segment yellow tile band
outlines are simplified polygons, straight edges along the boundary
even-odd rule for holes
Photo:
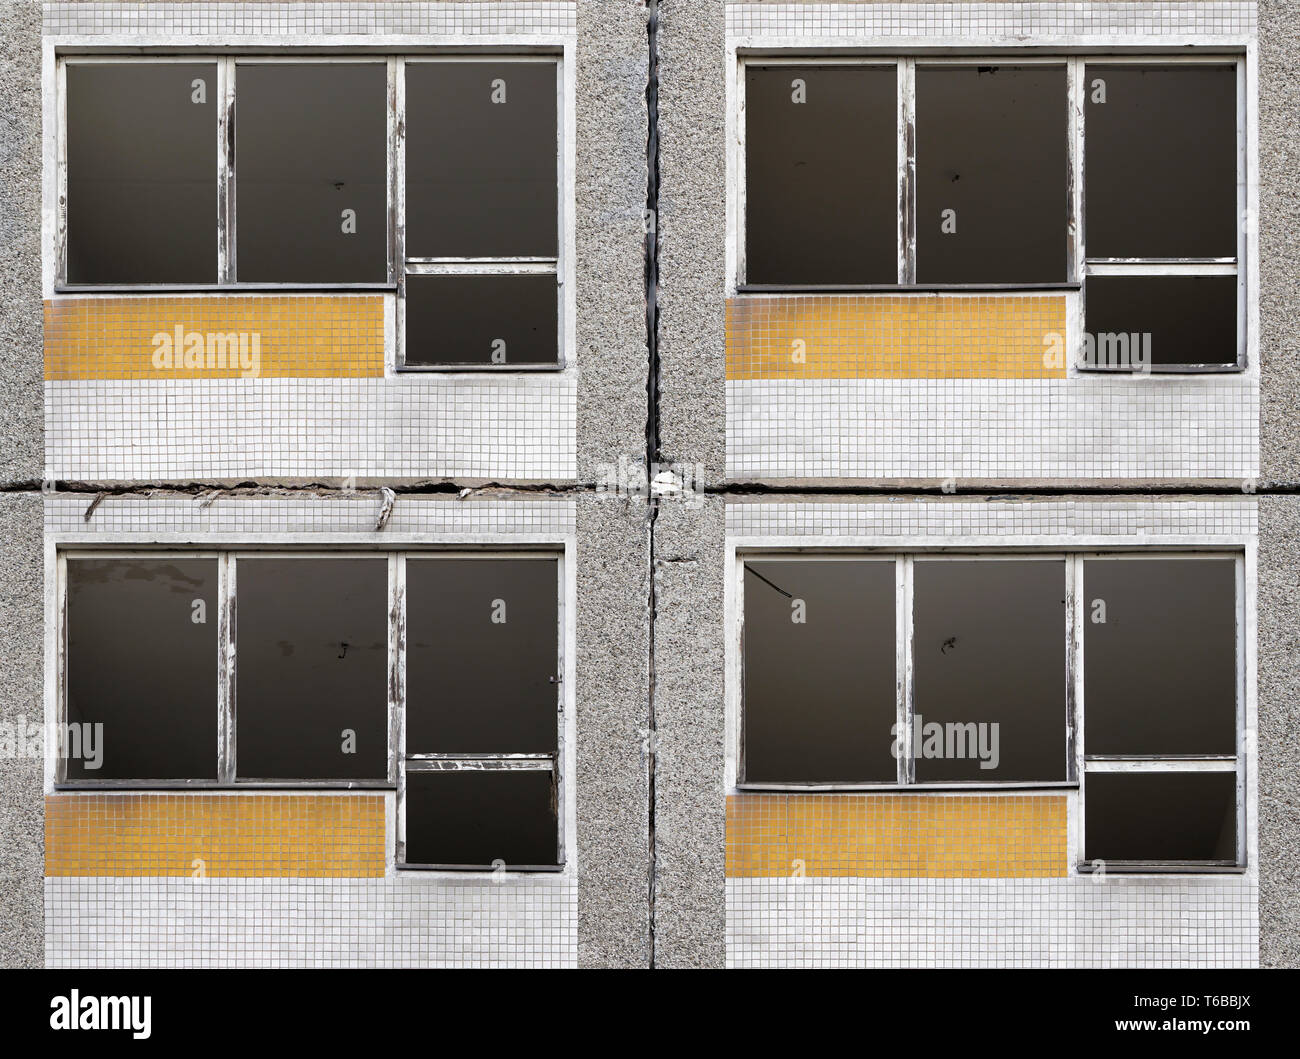
[[[363,378],[384,376],[384,297],[368,295],[296,296],[255,296],[218,294],[194,297],[59,298],[44,303],[46,380],[244,378]]]
[[[45,876],[295,877],[382,877],[385,872],[385,801],[382,794],[308,795],[252,794],[211,795],[185,792],[174,794],[148,793],[124,795],[66,794],[47,796],[45,819]]]
[[[937,796],[914,794],[791,794],[741,793],[727,798],[726,875],[730,878],[787,877],[1024,878],[1066,876],[1067,872],[1067,810],[1065,797],[1004,795]]]
[[[799,379],[869,379],[1065,378],[1066,301],[1064,295],[948,295],[919,293],[903,295],[736,296],[726,305],[726,375],[728,380]]]

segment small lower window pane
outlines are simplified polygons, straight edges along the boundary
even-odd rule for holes
[[[490,867],[499,862],[506,867],[541,866],[558,864],[556,791],[552,771],[491,769],[423,772],[407,771],[405,791],[406,827],[406,863],[413,864]]]
[[[833,561],[754,561],[746,563],[744,591],[744,779],[748,782],[896,782],[898,772],[892,746],[897,713],[896,666],[895,562],[837,560]]]
[[[387,775],[388,618],[387,559],[267,559],[239,559],[236,580],[237,676],[236,715],[238,777],[245,779],[384,779]]]
[[[218,627],[217,562],[213,559],[155,559],[67,560],[67,778],[77,780],[131,779],[136,780],[215,779],[217,770],[217,631]]]
[[[1088,773],[1085,786],[1086,860],[1163,862],[1168,861],[1236,861],[1236,773]]]
[[[1067,670],[1065,628],[1065,562],[1046,560],[916,561],[914,565],[914,748],[917,781],[1060,781],[1066,779]]]
[[[558,291],[556,277],[551,274],[530,275],[407,275],[405,299],[405,363],[409,366],[502,366],[558,363]]]
[[[1141,372],[1152,367],[1190,365],[1234,366],[1238,359],[1237,308],[1237,278],[1233,276],[1091,276],[1085,284],[1085,333],[1082,363],[1084,367]]]

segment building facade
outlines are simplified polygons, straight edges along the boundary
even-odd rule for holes
[[[5,281],[3,679],[0,689],[5,964],[22,966],[1289,967],[1297,961],[1297,488],[1294,190],[1296,14],[1283,2],[791,3],[559,2],[5,4]]]

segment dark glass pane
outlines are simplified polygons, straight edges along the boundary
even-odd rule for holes
[[[217,280],[217,72],[212,63],[71,64],[67,64],[67,281],[73,284],[205,284]]]
[[[81,757],[67,760],[68,779],[217,779],[218,604],[216,560],[206,559],[159,559],[67,560],[67,720],[82,738]]]
[[[555,364],[558,360],[558,289],[555,275],[496,275],[448,276],[408,275],[406,279],[405,363],[409,365]]]
[[[553,775],[551,771],[478,770],[472,771],[407,772],[405,793],[406,815],[406,863],[489,866],[498,861],[508,866],[553,865],[558,862],[558,829]]]
[[[746,280],[756,284],[892,284],[898,280],[897,74],[894,67],[746,67],[745,133],[746,153]]]
[[[387,96],[385,64],[288,64],[239,64],[236,87],[236,208],[237,278],[243,282],[339,283],[384,281],[387,277]]]
[[[1236,778],[1234,773],[1089,773],[1086,778],[1085,842],[1086,860],[1132,861],[1214,860],[1236,862]]]
[[[1228,276],[1125,277],[1088,277],[1085,289],[1085,335],[1084,364],[1091,366],[1143,370],[1148,366],[1195,364],[1231,365],[1237,361],[1237,278]]]
[[[238,559],[236,575],[237,683],[236,709],[237,771],[241,779],[384,779],[387,774],[388,618],[387,559]]]
[[[559,699],[558,624],[558,564],[550,559],[411,559],[407,563],[407,753],[555,753]]]
[[[411,257],[556,257],[557,253],[557,75],[554,63],[474,62],[407,63],[406,68],[406,256]]]
[[[917,781],[1057,781],[1066,779],[1067,670],[1064,562],[1047,560],[917,561],[914,566],[914,743]]]
[[[1231,66],[1147,65],[1088,65],[1086,75],[1085,139],[1086,251],[1089,257],[1237,257],[1236,70]]]
[[[1086,753],[1164,755],[1236,753],[1237,694],[1236,583],[1235,561],[1230,558],[1203,559],[1095,559],[1084,562]]]
[[[896,721],[896,669],[895,564],[890,561],[758,561],[746,563],[744,646],[744,779],[749,782],[895,781],[897,777],[892,730]]]
[[[1067,278],[1067,92],[1064,66],[995,66],[945,67],[919,66],[916,73],[917,125],[917,280],[926,283],[1060,282]]]

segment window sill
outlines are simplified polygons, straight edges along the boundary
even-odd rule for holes
[[[67,781],[55,783],[53,789],[59,793],[118,791],[129,792],[168,791],[193,791],[199,793],[226,793],[238,791],[257,791],[262,790],[307,793],[349,791],[363,791],[384,792],[396,790],[396,785],[385,781],[286,781],[250,780],[227,783],[205,780],[140,781],[134,780],[96,780],[92,781]]]
[[[1081,282],[938,284],[760,284],[744,283],[736,287],[737,294],[784,294],[865,293],[898,294],[1009,292],[1059,291],[1064,292],[1081,290]]]
[[[436,872],[477,873],[489,875],[547,874],[552,875],[563,872],[566,865],[505,865],[500,868],[489,865],[414,864],[402,862],[394,862],[394,869],[399,872]]]
[[[384,281],[372,283],[262,283],[201,284],[77,285],[55,284],[54,293],[62,295],[97,294],[108,293],[126,296],[155,296],[160,294],[179,293],[234,294],[268,292],[291,293],[396,293],[397,283]]]
[[[1099,869],[1091,862],[1079,862],[1074,866],[1078,875],[1098,876],[1122,875],[1135,877],[1148,875],[1240,875],[1246,872],[1246,866],[1232,862],[1121,862],[1101,861],[1104,867]]]
[[[501,365],[481,364],[411,365],[400,365],[395,368],[395,375],[406,375],[464,373],[489,374],[542,373],[559,373],[565,369],[565,365],[560,363],[549,363],[545,364],[505,364]]]
[[[1017,781],[995,782],[959,781],[902,784],[892,783],[836,783],[826,784],[741,782],[734,788],[737,793],[927,793],[951,791],[996,793],[1000,792],[1049,791],[1061,791],[1078,790],[1078,781]]]

